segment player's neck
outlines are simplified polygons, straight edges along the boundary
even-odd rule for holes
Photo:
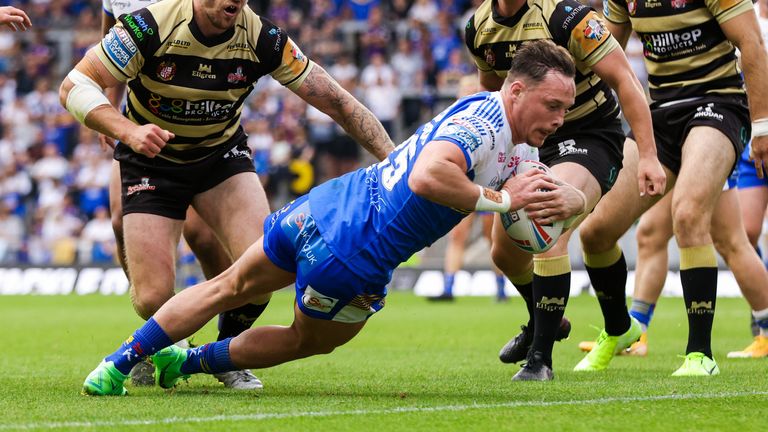
[[[501,15],[506,17],[510,17],[516,14],[527,2],[527,0],[496,0],[496,11]]]

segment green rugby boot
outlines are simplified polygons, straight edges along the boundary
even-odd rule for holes
[[[624,334],[617,336],[611,336],[602,330],[592,350],[574,367],[574,371],[600,371],[606,369],[613,357],[629,347],[641,337],[642,333],[642,328],[639,322],[635,318],[630,316],[630,327]]]
[[[155,382],[161,387],[167,389],[173,388],[177,383],[179,379],[187,380],[190,375],[184,374],[180,371],[182,365],[187,358],[187,351],[175,345],[172,345],[159,351],[151,357],[155,367]]]
[[[711,376],[720,374],[719,368],[714,359],[707,357],[704,353],[698,352],[691,352],[686,355],[682,366],[671,375],[674,376]]]
[[[103,360],[85,379],[81,393],[84,395],[99,396],[119,396],[126,395],[127,391],[123,384],[127,377],[118,370],[117,370],[112,361],[107,362]]]

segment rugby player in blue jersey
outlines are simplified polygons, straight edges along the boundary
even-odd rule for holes
[[[586,200],[581,192],[538,171],[512,176],[520,160],[537,158],[537,147],[562,124],[566,110],[573,104],[575,67],[568,52],[549,41],[535,41],[520,48],[500,92],[483,92],[462,98],[419,129],[382,162],[329,181],[270,215],[264,225],[264,236],[249,248],[232,266],[217,277],[180,293],[165,303],[151,319],[86,377],[82,393],[93,395],[125,395],[123,383],[131,366],[152,354],[159,386],[171,388],[180,377],[195,373],[214,373],[245,368],[263,368],[318,354],[329,353],[355,336],[364,326],[367,319],[382,308],[393,269],[417,251],[439,239],[473,210],[500,212],[523,208],[542,223],[565,219],[585,211]],[[253,328],[233,337],[186,351],[170,344],[198,330],[219,312],[240,306],[255,297],[267,294],[294,282],[296,291],[295,318],[291,326],[265,326]]]

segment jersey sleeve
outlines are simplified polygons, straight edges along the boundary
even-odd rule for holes
[[[292,39],[288,37],[285,31],[265,18],[261,18],[262,26],[258,36],[258,40],[256,44],[256,56],[265,64],[271,76],[281,84],[294,91],[302,84],[314,65],[302,52]]]
[[[143,65],[146,57],[151,56],[160,46],[159,32],[157,23],[151,13],[146,9],[141,9],[133,13],[124,14],[119,17],[116,24],[105,36],[96,52],[101,61],[112,75],[121,82],[125,82],[137,76]]]
[[[574,0],[565,0],[558,3],[552,14],[549,26],[556,43],[567,48],[577,62],[589,67],[593,66],[609,53],[620,46],[605,25],[600,15],[593,9]]]
[[[750,10],[754,10],[751,0],[705,0],[708,9],[719,24],[727,21]]]
[[[603,16],[608,21],[617,24],[625,24],[629,22],[629,6],[626,0],[603,0]],[[636,6],[635,0],[630,0],[635,8]]]
[[[475,44],[475,42],[477,31],[474,20],[476,16],[472,15],[466,25],[464,34],[465,44],[471,55],[477,67],[477,69],[483,72],[490,72],[494,69],[486,62],[483,54]]]
[[[498,132],[494,130],[489,122],[470,115],[458,113],[440,124],[431,141],[448,141],[457,145],[463,152],[467,166],[467,173],[484,169],[490,162],[496,144],[495,140]]]

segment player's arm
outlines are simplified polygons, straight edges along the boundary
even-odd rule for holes
[[[632,70],[623,51],[617,48],[610,52],[592,66],[592,70],[615,91],[625,117],[633,132],[638,146],[639,156],[637,180],[641,197],[647,193],[651,195],[663,194],[666,186],[666,175],[657,157],[650,111],[641,84]]]
[[[443,140],[427,143],[428,148],[421,152],[416,161],[408,180],[409,187],[416,195],[445,206],[466,211],[485,210],[501,212],[520,209],[531,203],[546,200],[548,192],[541,192],[542,189],[554,190],[559,189],[553,180],[540,171],[531,170],[523,176],[518,176],[514,184],[506,185],[502,192],[478,186],[467,177],[467,164],[465,155],[455,143]]]
[[[14,31],[25,31],[32,26],[31,20],[23,10],[10,6],[4,6],[0,8],[0,25],[6,25]]]
[[[113,87],[109,87],[105,89],[105,94],[110,103],[115,107],[119,108],[125,89],[125,84],[119,81],[118,84]],[[102,8],[101,31],[102,37],[107,35],[110,30],[116,23],[116,19],[105,10]],[[110,137],[100,133],[98,138],[103,151],[108,147],[114,148],[116,142]]]
[[[344,128],[346,132],[369,152],[380,160],[384,160],[395,147],[380,121],[361,103],[348,92],[321,67],[315,63],[312,69],[299,87],[294,92],[305,101],[330,117]]]
[[[760,178],[764,178],[764,165],[768,165],[768,86],[768,58],[754,10],[750,10],[724,22],[720,23],[721,28],[728,39],[735,44],[741,52],[741,64],[744,74],[749,103],[753,137],[751,147],[752,151],[751,156]]]
[[[617,41],[622,48],[625,49],[632,31],[631,23],[615,23],[611,21],[606,21],[606,27],[613,36]]]
[[[59,92],[60,102],[76,119],[86,126],[130,146],[135,152],[150,157],[156,156],[168,140],[174,137],[172,133],[152,124],[138,126],[122,115],[109,101],[103,94],[103,89],[117,86],[120,82],[107,69],[98,57],[95,50],[102,48],[98,45],[89,50],[84,57],[67,76],[62,82]]]

